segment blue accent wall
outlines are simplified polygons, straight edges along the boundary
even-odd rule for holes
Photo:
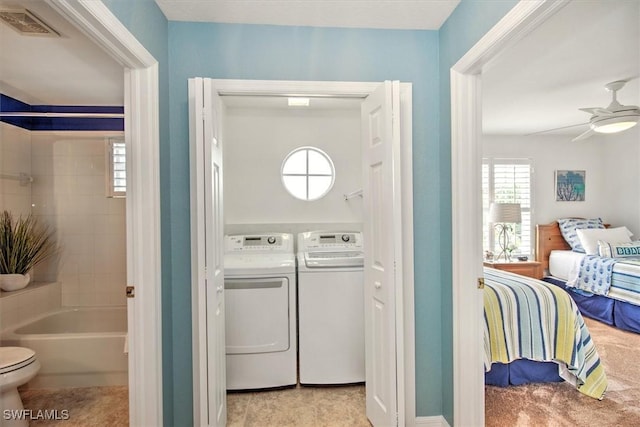
[[[439,30],[439,41],[440,91],[439,95],[440,109],[440,152],[441,178],[439,198],[440,216],[440,226],[442,230],[448,230],[442,239],[440,249],[440,266],[442,283],[441,306],[450,308],[453,304],[452,295],[452,237],[451,204],[452,200],[451,187],[451,117],[450,68],[508,12],[519,1],[515,0],[495,0],[491,1],[463,0]],[[443,399],[442,414],[450,425],[454,425],[453,418],[453,319],[451,315],[452,309],[444,310],[441,329],[442,345]],[[422,387],[427,378],[420,378],[418,373],[417,381]]]
[[[191,356],[185,349],[190,348],[189,257],[189,182],[187,78],[198,76],[225,79],[360,81],[380,82],[389,78],[413,83],[413,124],[414,178],[417,184],[414,193],[415,236],[416,276],[416,307],[419,320],[417,327],[417,369],[426,380],[418,390],[418,407],[421,414],[434,415],[441,413],[442,400],[440,335],[441,325],[439,254],[440,234],[438,201],[440,189],[438,118],[439,113],[438,38],[436,31],[399,31],[170,22],[169,27],[171,122],[172,196],[172,224],[183,233],[174,233],[172,244],[174,253],[183,255],[181,265],[173,274],[184,279],[171,285],[183,291],[174,293],[174,313],[179,310],[180,316],[174,316],[174,328],[186,331],[182,336],[174,336],[174,347],[183,349],[180,355],[174,353],[174,368],[184,372],[191,368]]]
[[[186,408],[186,401],[190,405],[192,398],[191,371],[174,370],[173,355],[174,351],[173,336],[190,335],[190,331],[174,330],[172,318],[173,314],[172,294],[174,291],[172,270],[173,258],[171,213],[172,215],[170,186],[172,171],[172,162],[170,156],[169,121],[169,86],[168,21],[154,0],[101,0],[117,18],[158,61],[159,85],[159,125],[160,145],[159,149],[161,205],[161,271],[162,283],[157,285],[162,286],[162,349],[156,349],[162,351],[163,365],[163,414],[165,426],[175,426],[188,425],[175,420],[192,418],[192,408]],[[179,353],[184,349],[178,349]],[[189,382],[185,383],[185,377]]]
[[[173,22],[168,23],[152,0],[102,0],[160,62],[161,181],[162,201],[163,380],[165,425],[192,425],[190,250],[189,227],[189,169],[187,79],[196,76],[216,78],[250,79],[364,81],[400,80],[413,83],[413,139],[416,343],[416,403],[418,416],[444,415],[453,426],[451,283],[451,226],[450,111],[449,68],[515,4],[517,0],[463,0],[440,31],[369,30]]]

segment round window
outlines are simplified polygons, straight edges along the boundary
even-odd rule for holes
[[[333,163],[329,156],[320,149],[313,147],[300,147],[289,153],[283,161],[281,174],[283,185],[290,194],[298,199],[310,201],[320,199],[328,193],[334,184],[335,172]]]

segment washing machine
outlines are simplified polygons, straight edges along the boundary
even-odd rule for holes
[[[361,232],[338,232],[316,231],[298,234],[298,272],[299,376],[301,385],[321,385],[359,383],[365,381],[364,302],[363,249]]]
[[[297,385],[296,278],[296,263],[293,245],[293,235],[284,233],[269,233],[256,235],[233,235],[225,236],[224,278],[225,290],[226,373],[228,390],[249,390],[293,386]]]

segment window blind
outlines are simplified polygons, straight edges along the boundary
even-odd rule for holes
[[[109,169],[108,196],[113,197],[120,197],[126,195],[126,146],[124,141],[120,140],[108,140],[108,162]]]
[[[490,250],[495,253],[499,252],[498,243],[493,228],[488,221],[488,215],[490,203],[520,203],[522,214],[522,223],[515,225],[516,244],[518,248],[514,251],[514,255],[533,255],[533,230],[531,222],[532,202],[532,191],[531,187],[532,177],[532,168],[530,159],[513,159],[485,158],[483,162],[482,171],[483,213],[483,244],[485,250]]]

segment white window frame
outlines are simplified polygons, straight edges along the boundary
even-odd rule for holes
[[[483,217],[483,250],[489,250],[495,253],[496,247],[495,232],[491,232],[492,228],[489,222],[489,207],[491,203],[495,201],[495,183],[494,174],[496,165],[529,165],[529,205],[523,204],[521,206],[522,215],[529,218],[529,244],[528,249],[523,250],[521,246],[512,254],[515,256],[527,256],[532,259],[534,252],[534,242],[535,232],[533,224],[534,200],[533,188],[534,176],[534,171],[533,160],[530,158],[513,158],[487,157],[482,159],[482,174],[484,180],[484,167],[488,167],[488,176],[489,180],[485,194],[484,181],[483,183],[483,195],[482,199]],[[518,200],[508,200],[507,202],[518,202]]]
[[[283,185],[289,194],[299,200],[308,201],[313,201],[318,200],[326,196],[333,187],[336,173],[334,164],[330,156],[325,152],[317,147],[309,146],[303,146],[295,149],[288,153],[282,163],[281,170],[281,179]],[[312,151],[322,156],[328,163],[331,170],[331,174],[319,174],[309,173],[309,152]],[[305,173],[285,173],[284,170],[288,161],[292,156],[301,151],[306,151],[306,166]],[[324,192],[317,197],[311,198],[309,196],[309,177],[331,177],[331,182]],[[294,194],[288,187],[285,181],[285,177],[296,177],[304,177],[306,182],[306,187],[305,198],[301,198]]]
[[[119,148],[125,149],[125,159],[124,163],[126,168],[126,149],[125,140],[121,138],[108,138],[105,145],[106,149],[106,193],[107,197],[113,198],[126,197],[126,169],[125,172],[125,185],[124,190],[118,188],[115,183],[115,176],[116,172],[115,169],[115,147],[117,144]]]

